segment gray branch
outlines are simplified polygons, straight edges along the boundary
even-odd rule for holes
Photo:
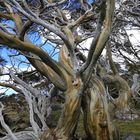
[[[34,134],[32,131],[20,131],[22,132],[17,132],[13,134],[17,137],[17,140],[39,140]],[[13,140],[9,134],[8,135],[2,138],[0,138],[0,140]]]
[[[17,138],[13,133],[7,124],[5,123],[2,113],[4,106],[0,101],[0,107],[1,105],[0,110],[0,121],[2,126],[7,132],[12,139],[13,140],[19,140]]]
[[[139,80],[139,75],[138,74],[134,74],[133,77],[133,84],[131,88],[133,96],[136,97],[138,95],[140,95],[139,92],[140,88],[140,84],[138,78]]]
[[[30,92],[23,88],[22,89],[22,85],[21,88],[23,92],[23,93],[25,96],[25,98],[29,106],[30,119],[30,123],[31,123],[33,129],[36,136],[40,136],[39,135],[41,131],[37,123],[35,122],[34,117],[33,104],[32,96]]]

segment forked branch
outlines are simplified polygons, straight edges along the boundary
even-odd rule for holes
[[[114,15],[115,1],[116,0],[106,0],[106,5],[105,18],[103,24],[102,30],[97,41],[94,52],[92,56],[92,58],[90,62],[90,63],[86,69],[84,73],[84,78],[86,82],[86,84],[89,80],[91,76],[95,65],[105,46],[105,44],[107,41],[111,31],[112,23]]]

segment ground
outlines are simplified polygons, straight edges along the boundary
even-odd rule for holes
[[[5,103],[6,109],[5,107],[4,114],[7,125],[8,124],[14,133],[16,131],[22,131],[20,130],[24,129],[29,126],[29,117],[27,114],[29,113],[26,113],[28,109],[26,108],[23,109],[23,103],[25,106],[26,102],[23,100],[25,99],[21,96],[19,96],[19,99],[16,105],[15,101],[16,103],[15,98],[17,96],[12,95],[11,97],[2,97],[0,100]],[[132,140],[140,140],[140,117],[138,119],[131,121],[113,119],[113,121],[115,125],[120,132],[120,134],[121,140],[125,140],[125,137],[132,136],[136,137],[137,138]],[[53,127],[55,127],[60,116],[61,112],[62,111],[58,110],[53,112],[51,117],[49,118],[48,122],[52,122],[51,124],[47,124]],[[84,127],[83,126],[82,113],[81,113],[79,121],[77,128],[76,135],[76,137],[85,137]],[[136,109],[136,110],[139,114],[140,115],[140,101],[138,101],[134,108]],[[4,135],[1,133],[5,131],[0,128],[0,137],[1,137]],[[113,112],[111,115],[112,119],[113,117]],[[112,108],[111,106],[110,108]]]

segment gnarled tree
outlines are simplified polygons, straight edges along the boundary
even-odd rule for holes
[[[73,140],[81,110],[83,110],[83,116],[85,132],[90,139],[103,140],[111,140],[115,137],[113,133],[115,129],[112,123],[108,109],[108,104],[107,93],[101,76],[97,76],[96,67],[98,61],[109,37],[113,34],[112,31],[115,25],[113,26],[114,17],[115,5],[115,0],[108,0],[92,1],[92,3],[87,0],[76,1],[58,0],[60,1],[48,0],[23,0],[25,1],[17,0],[0,0],[0,44],[8,48],[16,50],[19,54],[25,56],[26,60],[40,73],[45,77],[49,79],[52,84],[49,93],[50,96],[59,90],[65,94],[64,104],[61,116],[55,129],[51,129],[46,123],[46,117],[51,113],[50,101],[50,97],[46,98],[46,94],[41,94],[41,92],[33,86],[29,85],[24,81],[17,77],[17,72],[9,71],[9,73],[15,83],[15,84],[0,83],[0,85],[11,88],[23,94],[24,95],[29,107],[30,117],[30,122],[33,130],[30,135],[30,139],[39,139],[46,140],[44,139],[61,140]],[[123,87],[123,88],[126,93],[122,93],[116,100],[116,105],[120,108],[127,108],[128,96],[130,89],[126,82],[116,72],[114,76],[118,82],[123,83],[127,86]],[[53,58],[46,50],[49,49],[49,44],[54,45],[54,52],[59,51],[59,60]],[[41,37],[40,40],[46,40],[40,45],[36,45],[31,36],[37,32],[37,36]],[[24,139],[28,139],[29,133],[17,133],[13,136],[22,139],[24,134]],[[93,42],[86,44],[85,48],[81,45],[86,39],[90,38]],[[111,67],[114,73],[113,63],[111,64],[112,59],[110,58],[109,59]],[[88,54],[86,58],[83,52],[88,49]],[[9,139],[8,135],[2,139]],[[106,51],[110,53],[110,49]],[[120,103],[125,102],[125,105]],[[107,54],[110,57],[111,54]],[[11,133],[9,133],[10,137]]]

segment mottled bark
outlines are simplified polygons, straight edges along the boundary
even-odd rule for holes
[[[112,135],[113,131],[113,129],[109,114],[108,109],[108,103],[106,97],[106,92],[104,87],[103,84],[99,78],[95,77],[91,80],[89,86],[85,92],[84,97],[82,101],[82,105],[84,114],[84,125],[87,136],[91,137],[90,138],[90,139],[103,140],[111,140],[113,139]]]
[[[132,95],[131,89],[130,88],[128,84],[124,79],[119,76],[114,76],[114,79],[117,80],[115,81],[119,83],[119,96],[116,100],[115,102],[118,109],[122,109],[129,108],[128,105],[129,107],[129,101]]]
[[[131,115],[129,115],[128,114],[130,111],[129,102],[132,96],[132,92],[130,87],[125,79],[124,79],[120,76],[117,68],[113,61],[112,56],[112,54],[110,46],[108,45],[110,45],[108,42],[107,49],[107,54],[110,66],[112,71],[114,75],[115,76],[105,76],[108,82],[111,83],[113,83],[118,86],[114,87],[117,89],[118,93],[119,93],[118,98],[117,97],[114,101],[115,106],[116,104],[116,108],[117,110],[115,114],[117,118],[122,119],[131,119]]]
[[[80,112],[82,89],[82,82],[80,78],[78,77],[73,81],[72,77],[68,77],[68,81],[69,85],[68,85],[69,87],[66,94],[66,100],[62,114],[62,115],[58,123],[58,125],[56,129],[54,131],[58,140],[61,139],[66,140],[70,140],[74,134],[75,132],[78,121],[79,116]]]
[[[83,86],[82,80],[81,80],[80,76],[74,74],[76,73],[73,70],[73,66],[71,60],[67,51],[63,51],[66,50],[65,46],[61,48],[60,57],[61,65],[62,63],[65,70],[65,78],[67,85],[66,95],[66,99],[62,113],[62,114],[59,120],[57,127],[49,133],[43,134],[41,140],[49,139],[66,140],[71,140],[74,135],[78,121],[79,116],[80,112],[81,105],[81,101]]]
[[[66,92],[66,99],[64,107],[60,118],[57,126],[56,129],[53,130],[49,133],[43,134],[42,138],[40,139],[45,140],[45,139],[52,140],[50,139],[57,140],[71,140],[73,138],[77,125],[80,112],[81,102],[81,98],[83,86],[82,82],[80,78],[81,77],[76,77],[74,80],[73,77],[69,76],[67,76],[68,88],[68,90]]]

